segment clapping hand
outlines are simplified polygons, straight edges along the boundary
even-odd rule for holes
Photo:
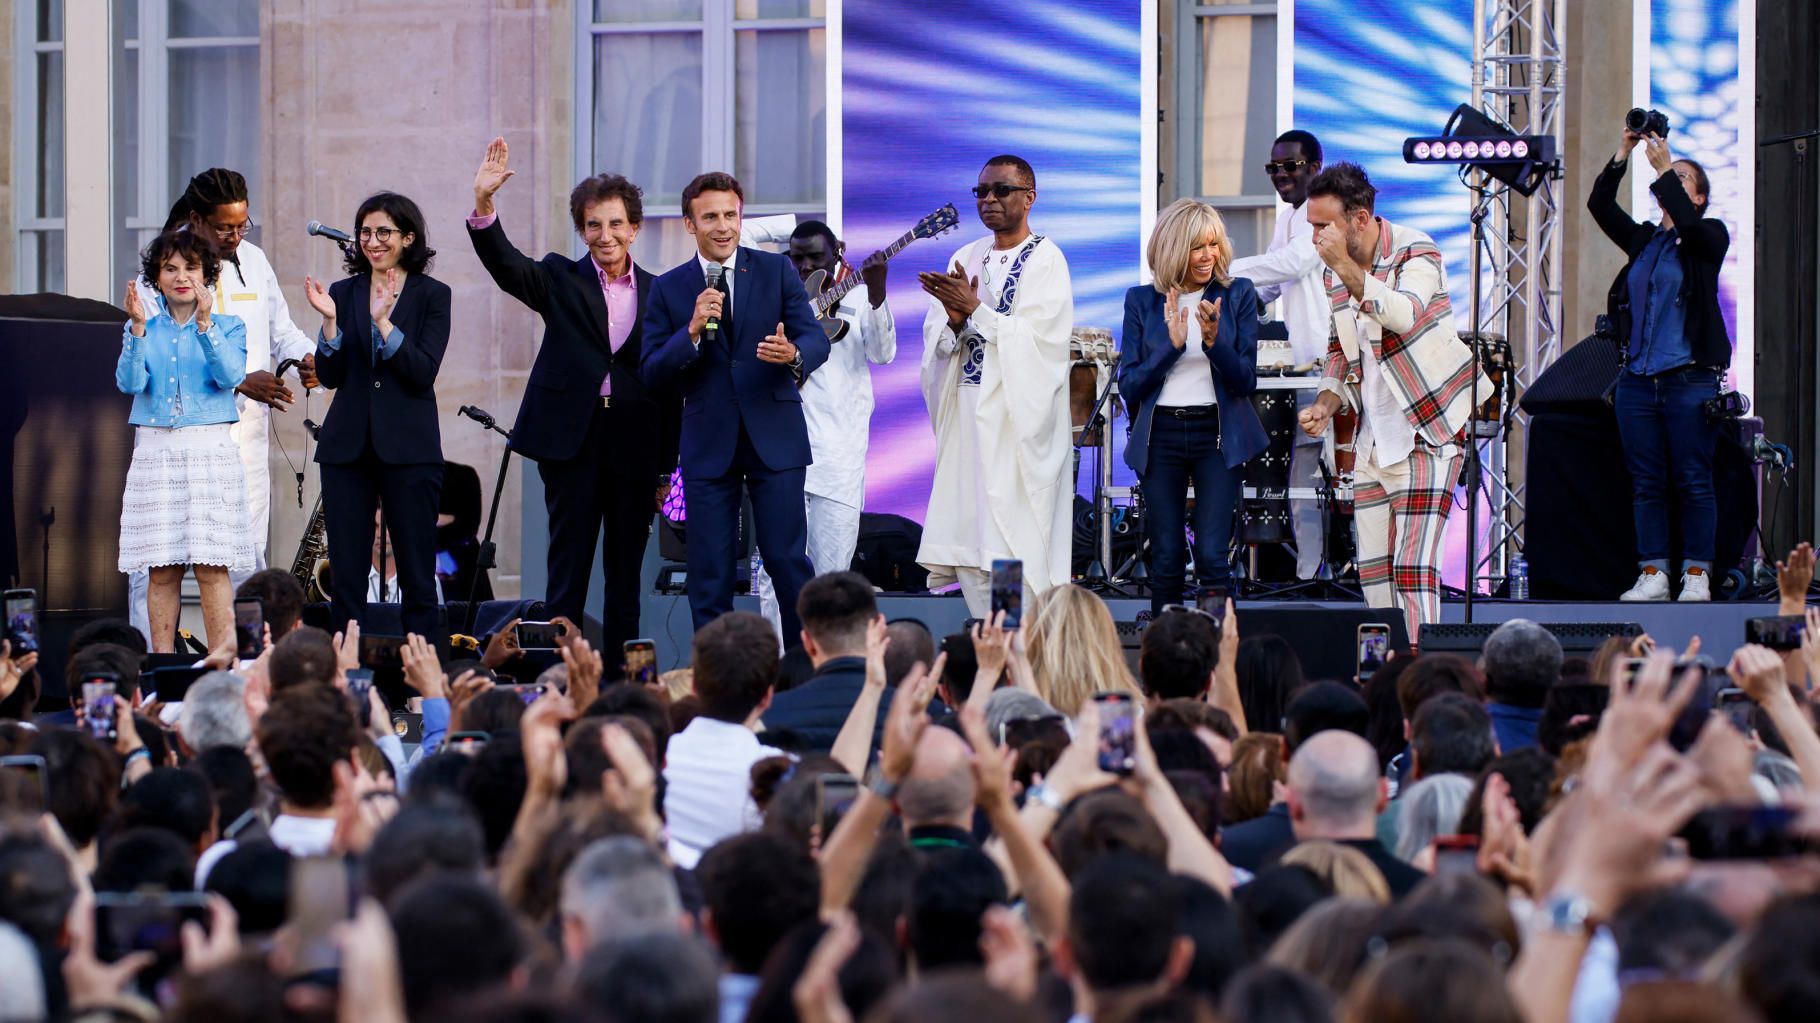
[[[492,197],[498,190],[515,172],[508,168],[509,150],[503,137],[495,137],[488,146],[486,153],[476,173],[473,186],[475,199],[475,214],[482,217],[490,215],[494,212]]]
[[[131,333],[137,337],[144,337],[148,314],[138,288],[136,279],[129,279],[126,288],[124,306],[129,316]]]
[[[398,268],[394,267],[385,271],[384,278],[375,281],[375,285],[370,295],[370,310],[372,321],[380,331],[382,336],[389,332],[390,325],[389,316],[395,307],[402,287],[402,276]]]
[[[305,286],[305,296],[309,304],[323,319],[322,335],[326,338],[333,338],[337,336],[335,326],[337,311],[333,300],[322,283],[314,278],[306,275]]]
[[[1170,288],[1166,296],[1165,317],[1168,329],[1168,335],[1171,345],[1178,350],[1185,349],[1189,311],[1181,306],[1179,288]]]
[[[1211,349],[1216,341],[1223,303],[1223,297],[1210,302],[1202,300],[1196,308],[1196,314],[1200,329],[1201,341],[1204,349]]]
[[[978,279],[969,277],[958,262],[946,273],[924,272],[917,274],[924,291],[936,299],[948,312],[950,324],[957,326],[965,321],[981,303],[977,295]]]
[[[213,292],[208,285],[199,279],[192,279],[191,284],[197,294],[197,303],[194,319],[196,330],[200,333],[207,333],[212,327]]]

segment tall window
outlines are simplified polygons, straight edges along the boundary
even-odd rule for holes
[[[577,109],[588,145],[577,147],[577,177],[604,172],[622,173],[643,188],[645,222],[639,246],[642,260],[661,270],[684,260],[695,249],[681,221],[680,193],[689,180],[704,170],[730,170],[744,187],[746,216],[792,213],[802,217],[821,216],[826,204],[825,0],[594,0],[592,10],[578,4],[578,55]]]
[[[259,179],[259,5],[235,0],[114,0],[113,72],[115,249],[113,277],[123,281],[135,270],[137,253],[162,226],[172,203],[194,173],[215,165],[239,170],[255,188]],[[34,0],[17,6],[16,118],[15,122],[17,288],[23,292],[64,290],[64,4],[59,0]]]
[[[1188,196],[1200,198],[1221,210],[1237,255],[1259,254],[1268,244],[1275,221],[1277,197],[1263,169],[1276,134],[1278,1],[1246,2],[1242,0],[1177,0],[1175,89],[1173,117],[1176,157],[1172,175],[1166,172],[1163,201]]]
[[[162,227],[173,203],[193,175],[211,167],[226,167],[243,173],[254,193],[249,209],[257,224],[260,212],[256,191],[260,177],[259,4],[230,0],[115,0],[116,35],[114,116],[116,127],[114,170],[115,209],[119,219],[115,249],[116,277],[124,280],[137,264],[137,253]]]
[[[64,135],[63,6],[60,0],[20,0],[16,9],[15,118],[15,199],[17,291],[23,293],[64,291]]]

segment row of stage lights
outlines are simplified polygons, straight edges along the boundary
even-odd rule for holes
[[[1526,160],[1530,158],[1531,147],[1526,139],[1466,140],[1455,139],[1412,140],[1412,154],[1416,160],[1464,161],[1513,160]]]

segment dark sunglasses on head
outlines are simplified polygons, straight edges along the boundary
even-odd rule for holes
[[[989,185],[977,185],[970,189],[975,198],[985,198],[988,194],[1001,199],[1007,197],[1015,192],[1021,191],[1032,190],[1030,186],[1020,186],[1001,183],[997,183]]]
[[[1295,160],[1267,162],[1263,167],[1267,175],[1272,175],[1279,172],[1290,173],[1311,162],[1306,159],[1295,159]]]

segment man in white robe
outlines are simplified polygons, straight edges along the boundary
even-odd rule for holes
[[[993,233],[964,247],[949,261],[949,272],[918,275],[932,302],[925,321],[921,385],[937,438],[936,466],[918,560],[929,572],[931,589],[958,582],[973,617],[986,617],[990,608],[990,566],[995,559],[1021,559],[1025,586],[1032,596],[1070,579],[1072,532],[1072,454],[1067,382],[1073,321],[1071,282],[1066,261],[1056,242],[1030,233],[1027,216],[1037,194],[1033,169],[1017,156],[997,156],[986,162],[974,190],[981,222]]]

